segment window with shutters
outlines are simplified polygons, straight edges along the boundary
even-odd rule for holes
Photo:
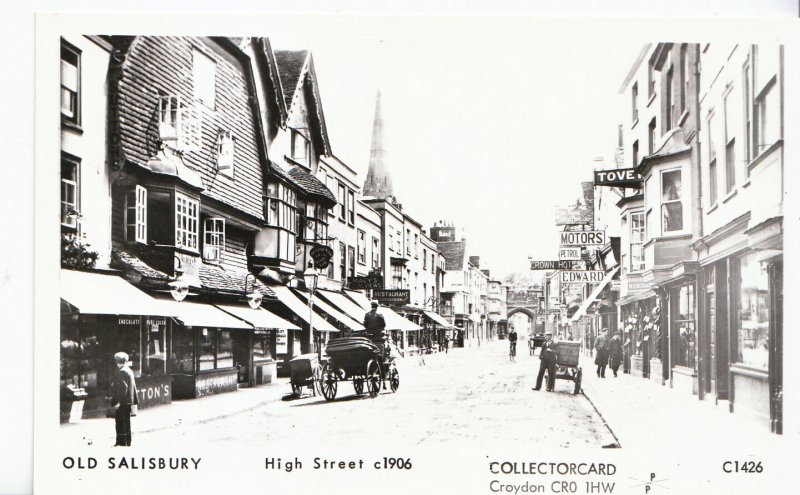
[[[158,100],[158,125],[159,137],[164,145],[169,146],[177,150],[188,152],[198,150],[202,144],[202,112],[192,100],[179,95],[161,95]]]
[[[206,218],[204,221],[204,231],[203,260],[211,262],[221,262],[225,247],[225,219],[221,218]]]
[[[234,176],[234,163],[235,140],[232,131],[220,131],[218,135],[217,144],[217,168],[219,172],[230,177]]]
[[[147,243],[147,189],[141,186],[137,185],[134,189],[129,191],[126,196],[125,214],[126,238],[127,242],[132,242]]]
[[[61,41],[61,108],[62,122],[73,124],[79,127],[81,108],[80,88],[81,72],[80,67],[81,51],[63,39]]]

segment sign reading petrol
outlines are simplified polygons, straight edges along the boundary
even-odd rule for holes
[[[578,247],[563,247],[559,249],[559,259],[563,261],[581,261],[581,249]]]

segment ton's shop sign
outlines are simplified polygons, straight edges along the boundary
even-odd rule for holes
[[[578,247],[563,247],[559,249],[559,259],[563,261],[581,261],[581,249]]]
[[[560,232],[560,243],[562,247],[569,246],[601,246],[606,244],[606,238],[605,231],[594,231],[568,231]]]
[[[560,271],[560,282],[566,284],[576,284],[599,283],[604,279],[606,273],[602,270],[587,270],[583,271]]]

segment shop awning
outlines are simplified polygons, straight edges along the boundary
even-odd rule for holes
[[[308,324],[310,319],[308,305],[295,295],[287,286],[269,286],[275,293],[278,300],[290,310]],[[313,328],[318,331],[339,332],[336,328],[322,318],[313,318]]]
[[[576,312],[571,318],[572,323],[578,320],[586,313],[589,306],[595,301],[602,290],[608,285],[615,274],[616,274],[620,267],[617,266],[606,274],[604,278],[595,288],[590,295],[580,306]]]
[[[253,309],[249,306],[237,305],[214,305],[219,309],[228,313],[250,324],[257,329],[301,330],[298,326],[262,308]]]
[[[386,330],[391,330],[412,331],[421,330],[421,327],[395,312],[391,308],[385,307],[378,307],[378,313],[382,315],[386,323]]]
[[[368,298],[362,292],[354,291],[345,291],[345,294],[352,299],[352,300],[366,311],[369,311],[371,308],[371,304]]]
[[[324,290],[318,290],[317,293],[321,295],[329,302],[357,322],[363,322],[364,317],[368,310],[363,308],[343,294],[336,292]]]
[[[423,310],[423,314],[434,323],[441,326],[445,328],[450,328],[451,326],[449,322],[445,319],[436,313],[428,310]]]
[[[351,330],[354,331],[362,331],[366,329],[362,324],[335,308],[326,302],[320,297],[314,297],[313,302],[314,307],[329,315]],[[308,292],[299,291],[295,293],[307,303],[308,299]]]
[[[201,327],[231,329],[253,330],[253,326],[250,324],[225,312],[210,304],[197,302],[184,301],[178,302],[172,299],[163,298],[158,300],[163,304],[167,305],[176,313],[176,317],[183,325],[191,327]]]
[[[654,297],[657,295],[653,290],[647,290],[642,292],[629,295],[621,299],[617,302],[617,306],[621,307],[630,303],[647,299]]]
[[[61,269],[60,274],[60,298],[83,314],[108,315],[141,315],[175,317],[177,313],[159,300],[138,289],[119,276],[112,274],[67,270]]]

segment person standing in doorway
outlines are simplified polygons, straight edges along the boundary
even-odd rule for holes
[[[613,336],[608,343],[608,349],[611,370],[616,378],[618,375],[618,371],[623,359],[623,348],[621,339],[619,333],[615,332]]]
[[[132,438],[130,418],[132,406],[138,405],[138,398],[134,374],[128,365],[129,361],[129,355],[123,352],[119,352],[113,355],[118,368],[118,374],[113,385],[112,406],[116,407],[115,420],[116,438],[116,442],[114,446],[130,446]]]
[[[608,330],[604,328],[594,342],[595,358],[595,363],[597,366],[597,376],[601,378],[605,378],[605,372],[608,362]]]
[[[552,332],[545,332],[545,340],[540,351],[540,365],[535,387],[532,389],[536,391],[540,390],[545,372],[546,370],[548,374],[548,382],[546,386],[546,391],[553,391],[555,382],[557,355],[555,347],[555,343],[552,338]]]

